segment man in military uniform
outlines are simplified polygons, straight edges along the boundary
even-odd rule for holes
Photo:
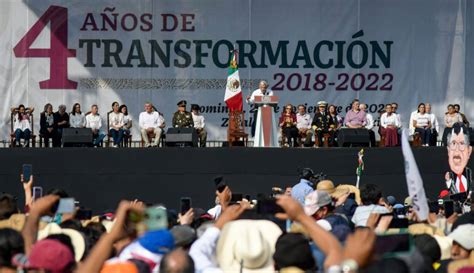
[[[318,105],[319,110],[315,115],[312,122],[312,127],[319,141],[319,146],[322,146],[322,138],[325,133],[329,134],[332,142],[334,137],[334,131],[329,129],[332,124],[334,127],[332,120],[327,113],[326,110],[327,103],[324,101],[320,101],[319,100]]]
[[[174,113],[172,121],[172,126],[175,128],[193,128],[194,123],[193,120],[192,115],[191,113],[186,111],[186,107],[187,101],[183,100],[177,103],[178,107],[178,111]]]

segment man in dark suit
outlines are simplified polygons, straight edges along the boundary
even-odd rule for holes
[[[323,135],[327,133],[328,134],[330,135],[330,140],[331,146],[334,139],[334,131],[329,129],[331,125],[334,125],[331,118],[329,116],[326,111],[327,102],[323,101],[319,101],[318,106],[319,110],[315,115],[312,122],[312,127],[319,141],[319,146],[322,146],[322,141]]]

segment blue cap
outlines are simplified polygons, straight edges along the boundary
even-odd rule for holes
[[[154,231],[147,231],[141,238],[137,239],[141,246],[153,253],[158,254],[165,254],[171,251],[175,246],[175,242],[173,236],[171,232],[167,230],[158,230]]]
[[[396,204],[396,198],[393,196],[388,196],[386,199],[389,204],[390,205],[392,206]]]
[[[396,204],[392,207],[395,209],[400,209],[405,207],[401,204]]]

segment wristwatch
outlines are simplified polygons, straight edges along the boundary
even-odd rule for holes
[[[346,259],[348,260],[344,260],[341,264],[342,272],[345,273],[353,273],[357,272],[357,271],[359,267],[356,261],[352,259]]]

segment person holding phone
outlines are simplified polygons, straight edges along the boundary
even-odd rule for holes
[[[362,186],[360,190],[361,200],[363,205],[358,207],[356,209],[352,218],[352,221],[356,227],[359,226],[365,227],[371,214],[382,214],[389,213],[388,209],[381,205],[383,203],[382,196],[382,192],[378,186],[374,184],[367,184]]]
[[[34,112],[34,108],[25,108],[24,104],[19,104],[18,108],[12,108],[11,110],[14,115],[13,118],[13,130],[15,134],[15,142],[16,146],[21,147],[28,147],[29,145],[31,135],[31,131],[30,114]],[[23,145],[21,145],[21,139],[25,139]]]

